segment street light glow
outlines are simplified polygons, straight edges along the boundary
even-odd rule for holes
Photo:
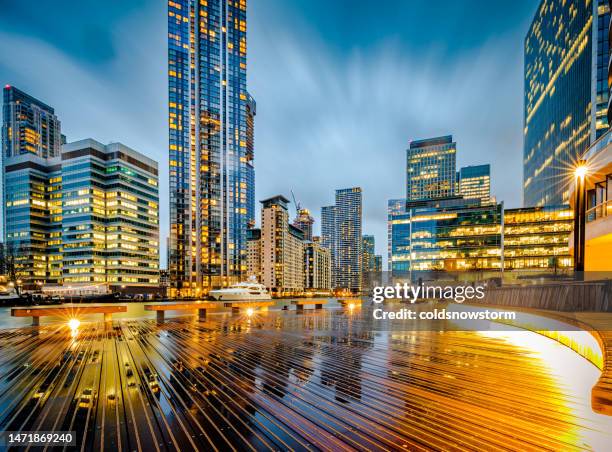
[[[587,173],[587,166],[582,164],[575,169],[575,173],[576,177],[581,178],[585,177]]]
[[[248,308],[246,311],[247,316],[252,316],[254,312],[254,309],[252,308]]]
[[[74,318],[69,320],[68,325],[73,331],[77,330],[80,325],[80,321],[78,319]]]

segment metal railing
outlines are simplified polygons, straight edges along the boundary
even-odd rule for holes
[[[587,210],[586,215],[586,221],[589,222],[612,215],[612,200],[608,200],[601,203]]]

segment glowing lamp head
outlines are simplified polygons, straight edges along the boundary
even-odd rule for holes
[[[348,306],[348,308],[352,310],[355,306],[355,305],[354,303],[350,303]]]
[[[586,165],[582,164],[577,167],[576,166],[575,173],[576,177],[580,178],[584,178],[585,177],[587,173],[587,169]]]
[[[68,321],[68,325],[71,329],[72,331],[77,330],[80,325],[80,321],[78,319],[74,318]]]
[[[246,312],[247,316],[252,316],[254,312],[254,309],[252,308],[247,308]]]

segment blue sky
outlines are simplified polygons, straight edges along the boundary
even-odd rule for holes
[[[256,199],[294,191],[299,201],[314,213],[318,225],[320,207],[333,203],[334,189],[355,186],[364,188],[364,233],[375,233],[377,252],[386,256],[386,199],[403,197],[405,182],[405,150],[410,140],[452,133],[458,144],[458,165],[492,163],[492,192],[509,207],[520,207],[522,167],[523,39],[538,3],[534,0],[460,1],[391,0],[367,1],[330,0],[248,0],[248,88],[257,101],[256,134]],[[166,32],[166,2],[150,0],[38,1],[0,0],[0,82],[17,86],[55,107],[69,141],[91,137],[103,142],[119,141],[159,161],[160,167],[161,237],[168,233]]]

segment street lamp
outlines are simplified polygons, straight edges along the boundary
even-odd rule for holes
[[[577,166],[574,171],[575,179],[575,192],[574,215],[574,268],[575,272],[584,272],[585,250],[586,205],[586,194],[585,179],[588,171],[585,160],[579,160]]]

